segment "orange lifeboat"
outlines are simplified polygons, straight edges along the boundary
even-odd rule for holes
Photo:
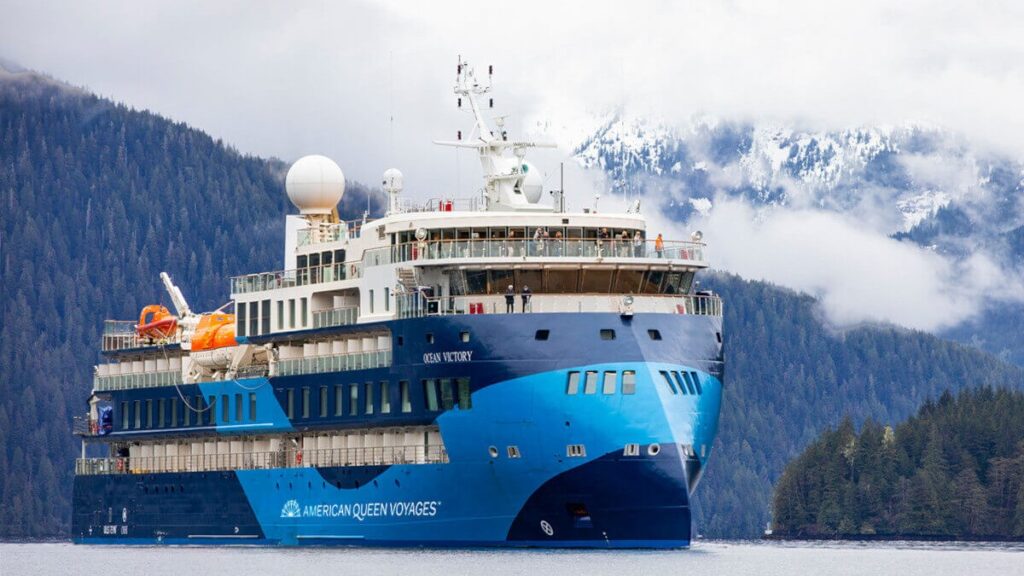
[[[193,352],[217,349],[236,345],[235,332],[235,314],[212,313],[201,315],[192,339],[191,349]]]
[[[178,321],[177,317],[171,314],[165,306],[155,304],[144,307],[140,314],[139,322],[136,326],[137,335],[141,338],[155,340],[167,339],[174,335],[178,326]]]

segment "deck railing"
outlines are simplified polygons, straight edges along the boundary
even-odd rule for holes
[[[76,475],[127,474],[140,474],[151,473],[317,467],[335,467],[402,464],[441,464],[450,462],[444,446],[429,446],[420,444],[380,447],[338,448],[312,449],[292,449],[267,452],[252,452],[217,454],[161,456],[138,456],[76,459]]]
[[[378,350],[377,351],[355,352],[278,360],[273,372],[273,376],[287,376],[305,374],[370,369],[392,366],[392,350]]]
[[[354,324],[358,321],[359,311],[359,306],[347,306],[325,310],[315,311],[312,313],[313,323],[313,328],[319,328],[348,325]]]
[[[100,376],[94,375],[93,384],[94,390],[98,392],[103,391],[126,390],[178,385],[182,384],[182,376],[180,368],[175,370],[155,371],[143,373],[124,374]]]
[[[356,278],[361,276],[362,262],[350,262],[329,264],[289,270],[266,272],[233,277],[231,281],[231,294],[242,294],[288,287],[310,285]]]
[[[687,314],[707,316],[722,316],[722,299],[713,295],[639,295],[635,296],[570,294],[532,294],[525,307],[525,313],[604,312],[637,313]],[[438,315],[469,314],[500,314],[508,312],[507,301],[504,295],[451,296],[445,297],[426,297],[421,294],[395,294],[398,318],[407,318]],[[514,313],[524,313],[524,307],[521,294],[516,294],[513,300]]]
[[[488,239],[484,240],[432,240],[406,243],[372,249],[365,252],[363,262],[367,267],[398,262],[482,258],[594,258],[659,259],[704,262],[704,244],[699,242],[681,241],[666,241],[659,247],[655,241],[642,241],[638,243],[620,239]]]

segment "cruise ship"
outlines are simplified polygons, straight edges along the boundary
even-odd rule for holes
[[[323,156],[306,156],[290,166],[284,189],[300,214],[287,216],[284,269],[231,278],[229,304],[211,312],[195,312],[168,274],[160,274],[170,301],[145,307],[137,320],[106,320],[87,410],[73,425],[83,445],[74,469],[72,537],[79,544],[346,545],[351,546],[674,548],[691,544],[691,498],[707,465],[717,430],[723,382],[722,301],[713,293],[698,290],[693,275],[708,265],[699,231],[686,240],[668,240],[648,226],[638,203],[621,213],[569,208],[564,189],[544,191],[544,177],[524,156],[542,143],[510,139],[501,118],[489,119],[491,79],[460,61],[454,89],[458,105],[473,116],[473,128],[446,145],[473,149],[479,156],[484,181],[477,196],[415,202],[403,195],[403,176],[393,168],[383,173],[389,208],[382,218],[340,221],[337,208],[346,184],[341,168]]]

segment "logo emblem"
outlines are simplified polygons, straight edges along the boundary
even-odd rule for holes
[[[540,526],[543,532],[548,536],[553,536],[554,530],[550,523],[545,520],[540,521]]]
[[[298,502],[294,499],[286,501],[281,512],[281,518],[295,518],[301,516],[301,510]]]

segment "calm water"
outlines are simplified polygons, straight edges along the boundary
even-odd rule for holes
[[[689,550],[664,552],[618,551],[443,551],[364,549],[304,549],[161,547],[86,547],[60,543],[40,544],[0,544],[0,576],[57,575],[191,575],[244,576],[294,574],[321,576],[396,574],[407,576],[450,576],[468,574],[538,576],[544,574],[600,576],[691,574],[706,576],[753,575],[761,576],[894,574],[931,576],[991,574],[1001,576],[1024,575],[1024,545],[934,544],[796,544],[701,542]]]

